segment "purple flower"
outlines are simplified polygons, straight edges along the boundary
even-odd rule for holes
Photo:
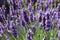
[[[43,17],[43,26],[45,26],[45,21],[46,21],[45,17]]]
[[[38,3],[40,3],[40,0],[37,0]]]
[[[0,22],[3,23],[3,19],[0,15]]]
[[[8,21],[9,19],[10,21],[11,15],[8,14],[7,17]]]
[[[46,23],[45,27],[47,28],[44,29],[49,30],[51,27],[51,21],[50,20],[46,20],[45,25]]]
[[[28,29],[27,36],[27,40],[32,40],[33,34],[32,35],[32,30],[30,29]]]
[[[10,29],[14,26],[12,25],[14,21],[13,20],[9,21],[10,23],[9,27]]]
[[[51,3],[54,4],[54,0],[49,0],[50,5]]]
[[[36,6],[38,11],[39,9],[40,11],[40,5],[39,4]]]
[[[25,0],[25,3],[28,3],[28,0]]]
[[[32,29],[32,30],[35,35],[36,28],[35,24],[34,26],[33,24]]]
[[[34,2],[34,0],[30,0],[30,3]]]
[[[29,33],[28,32],[27,39],[28,40],[32,40],[32,39],[31,35],[33,34]]]
[[[42,20],[42,16],[39,17],[39,22],[43,21]]]
[[[2,8],[0,6],[0,16],[4,15],[3,14]]]
[[[5,24],[4,22],[5,27],[8,27],[8,20],[5,20]]]
[[[17,30],[15,28],[13,29],[12,30],[12,35],[16,38],[17,38],[18,34]]]
[[[40,5],[42,2],[42,0],[37,0],[37,1]]]
[[[18,7],[18,6],[15,0],[13,0],[13,7],[15,11]]]
[[[51,3],[54,4],[54,0],[51,0]]]
[[[36,23],[37,20],[35,16],[34,15],[34,20]]]
[[[47,20],[50,19],[50,14],[45,15],[47,16]]]
[[[22,26],[25,26],[25,23],[22,19]]]
[[[21,8],[25,7],[24,6],[22,2],[22,0],[19,0],[19,8],[23,7]]]
[[[3,34],[3,30],[0,24],[0,34]]]
[[[6,40],[10,40],[8,36],[6,34]]]
[[[10,1],[10,5],[13,5],[13,0],[8,0]]]
[[[58,9],[59,12],[60,10],[60,2],[57,7]]]
[[[44,11],[46,11],[47,10],[49,5],[46,3],[44,5]]]
[[[30,0],[25,0],[25,4],[26,2],[27,6]]]
[[[60,18],[60,12],[58,12],[58,18]]]
[[[32,11],[32,6],[31,2],[28,6],[28,10],[31,11]]]
[[[29,19],[26,11],[23,11],[24,20],[28,23],[29,21]]]
[[[43,25],[43,23],[41,21],[39,24],[39,28],[42,29]]]
[[[58,37],[60,37],[60,29],[58,32]]]
[[[60,28],[60,19],[58,19],[57,26],[59,30]]]
[[[34,16],[33,18],[34,15],[33,12],[30,12],[30,19],[32,23],[34,19],[33,20]]]
[[[45,27],[45,30],[48,31],[50,30],[50,27]]]

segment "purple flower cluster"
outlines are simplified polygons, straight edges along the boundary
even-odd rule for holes
[[[29,24],[31,24],[33,21],[35,25],[32,26],[31,29],[28,29],[28,28],[27,29],[28,29],[28,32],[27,32],[27,40],[32,40],[32,36],[33,36],[33,34],[35,34],[36,26],[35,26],[36,24],[40,24],[38,25],[40,29],[44,29],[44,30],[49,31],[55,25],[55,23],[58,23],[56,24],[58,29],[60,30],[60,3],[58,2],[58,3],[55,3],[55,1],[54,0],[46,0],[46,1],[42,1],[42,0],[25,0],[25,2],[27,5],[24,5],[24,4],[22,0],[6,0],[6,1],[3,0],[3,1],[0,0],[0,34],[3,34],[4,33],[4,30],[3,29],[5,29],[5,28],[11,31],[12,34],[14,37],[17,37],[18,34],[18,31],[17,32],[18,24],[19,24],[19,28],[20,26],[23,26],[25,29],[27,25],[29,26]],[[4,1],[4,4],[3,4],[3,1]],[[27,6],[27,8],[24,7]],[[56,4],[55,6],[54,4]],[[33,34],[31,32],[33,32]],[[36,3],[37,3],[37,4]],[[36,5],[35,4],[36,4]],[[57,6],[56,6],[57,5]],[[58,21],[58,22],[57,22]],[[53,26],[52,25],[53,25]]]
[[[26,40],[32,40],[33,34],[32,30],[29,28],[27,33],[27,37]]]

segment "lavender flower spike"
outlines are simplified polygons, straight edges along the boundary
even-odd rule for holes
[[[35,24],[34,26],[33,24],[32,29],[32,30],[35,35],[36,28]]]
[[[27,36],[26,40],[32,40],[33,34],[31,29],[28,29]]]

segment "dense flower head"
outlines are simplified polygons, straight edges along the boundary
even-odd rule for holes
[[[30,29],[28,29],[27,36],[27,40],[32,40],[33,34],[32,35],[32,30]]]
[[[32,31],[35,35],[36,30],[36,26],[34,24],[32,27]]]
[[[22,19],[22,25],[25,26],[25,23]]]
[[[48,31],[50,30],[50,27],[45,27],[45,30]]]
[[[17,38],[18,34],[17,30],[15,28],[13,29],[12,30],[12,35],[16,38]]]
[[[32,23],[34,19],[34,16],[33,12],[30,12],[30,19]]]

